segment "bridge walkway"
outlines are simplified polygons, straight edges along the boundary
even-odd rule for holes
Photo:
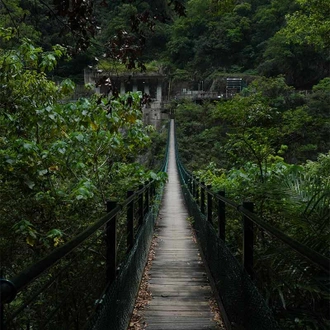
[[[149,272],[150,278],[149,283],[152,299],[143,312],[143,318],[147,325],[148,330],[163,329],[161,330],[180,329],[198,330],[203,329],[220,329],[214,319],[214,315],[211,311],[209,300],[213,296],[200,255],[198,245],[193,239],[192,230],[188,219],[188,215],[180,185],[178,171],[175,159],[174,132],[174,122],[171,126],[168,172],[168,181],[166,185],[156,231],[156,240],[155,257]]]

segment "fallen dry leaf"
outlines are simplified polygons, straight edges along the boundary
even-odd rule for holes
[[[154,234],[148,256],[147,261],[142,278],[138,294],[132,316],[129,326],[127,330],[141,330],[146,329],[147,325],[142,316],[141,312],[145,307],[151,301],[152,297],[149,288],[149,283],[150,277],[149,273],[153,260],[155,256],[155,247],[157,244],[157,236],[158,235]]]

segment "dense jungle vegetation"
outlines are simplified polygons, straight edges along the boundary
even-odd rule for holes
[[[165,143],[166,132],[157,132],[142,123],[139,94],[134,94],[132,106],[127,101],[127,94],[113,100],[99,94],[69,102],[76,84],[83,84],[83,69],[87,67],[128,70],[141,70],[148,68],[165,73],[173,86],[183,81],[195,89],[202,80],[205,90],[219,91],[219,81],[226,76],[242,77],[250,84],[231,100],[200,105],[183,101],[171,104],[177,117],[181,156],[188,167],[217,190],[226,189],[229,197],[250,200],[256,203],[256,212],[289,235],[324,255],[329,256],[330,179],[330,56],[330,5],[328,0],[204,0],[170,1],[99,0],[95,1],[21,0],[0,0],[0,233],[1,271],[5,277],[10,277],[71,238],[104,214],[104,203],[108,198],[122,199],[126,191],[150,179],[164,180],[164,176],[156,173]],[[295,326],[299,329],[322,329],[309,320]],[[311,296],[321,294],[312,287]]]
[[[134,99],[127,100],[128,94],[111,100],[101,95],[70,101],[75,88],[74,82],[67,77],[60,80],[58,74],[71,75],[79,67],[79,76],[86,63],[81,59],[88,58],[88,46],[93,47],[92,32],[86,32],[91,13],[87,5],[92,3],[10,1],[1,1],[0,58],[0,130],[1,134],[0,141],[0,194],[1,198],[0,221],[1,240],[0,245],[2,276],[12,277],[25,267],[69,240],[104,214],[106,201],[110,199],[122,200],[128,189],[135,189],[142,183],[151,179],[164,180],[164,175],[155,173],[158,169],[163,156],[156,152],[162,146],[163,152],[167,133],[156,132],[152,127],[143,125],[139,93],[130,95]]]
[[[239,204],[246,200],[254,203],[254,212],[267,222],[296,240],[329,258],[330,210],[330,125],[329,106],[330,78],[325,78],[313,87],[313,93],[305,95],[298,92],[286,84],[283,77],[271,78],[262,77],[254,80],[242,93],[229,100],[212,103],[197,104],[184,101],[172,104],[175,114],[178,140],[181,159],[200,181],[211,187],[214,192],[225,191],[227,197]],[[287,256],[277,240],[264,234],[256,235],[255,254],[256,280],[261,290],[280,320],[282,329],[326,329],[329,325],[327,308],[328,304],[327,290],[320,280],[322,277],[318,269],[308,266],[296,255]],[[232,247],[233,252],[240,260],[241,221],[236,214],[230,214],[227,223],[227,244]],[[311,273],[308,279],[300,272],[300,267],[306,267]],[[310,310],[315,310],[315,315],[308,315]],[[309,304],[309,299],[313,299],[313,307]]]

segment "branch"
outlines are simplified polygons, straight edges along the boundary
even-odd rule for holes
[[[254,149],[248,141],[242,136],[241,138],[242,140],[248,147],[257,160],[259,169],[260,170],[261,182],[264,182],[264,178],[262,166],[262,163],[259,158],[257,154]]]
[[[4,1],[5,0],[0,0],[7,12],[10,17],[12,23],[15,27],[19,34],[19,28],[15,21],[14,17],[12,15],[10,10]]]

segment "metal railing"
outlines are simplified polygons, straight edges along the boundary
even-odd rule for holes
[[[113,201],[107,201],[107,214],[70,241],[57,249],[41,260],[11,279],[0,279],[1,329],[5,330],[24,329],[28,330],[43,329],[126,329],[135,303],[135,299],[146,261],[163,190],[164,183],[153,180],[140,186],[137,191],[128,191],[126,200],[120,203]],[[167,146],[164,162],[160,170],[167,171]]]
[[[179,99],[196,100],[213,100],[220,99],[231,98],[236,94],[234,93],[230,93],[232,94],[227,93],[223,93],[206,91],[189,91],[185,92],[175,94],[175,99]]]
[[[211,186],[207,186],[196,177],[186,170],[179,157],[178,147],[176,147],[177,159],[181,182],[189,212],[194,218],[194,225],[206,260],[220,297],[220,304],[226,316],[228,330],[234,324],[251,330],[288,328],[305,329],[307,325],[312,329],[327,329],[329,325],[329,318],[328,299],[330,283],[330,259],[320,254],[290,237],[253,213],[253,203],[245,202],[238,204],[227,198],[224,191],[214,192]],[[308,318],[312,320],[313,324],[309,324]]]
[[[81,329],[100,303],[100,297],[104,294],[104,290],[114,282],[134,244],[149,212],[153,212],[151,208],[156,192],[155,181],[142,185],[138,191],[130,191],[126,200],[121,205],[111,201],[107,203],[107,214],[93,225],[66,244],[58,248],[46,257],[9,280],[1,279],[1,302],[3,310],[2,329],[50,329],[56,326],[63,329]]]

